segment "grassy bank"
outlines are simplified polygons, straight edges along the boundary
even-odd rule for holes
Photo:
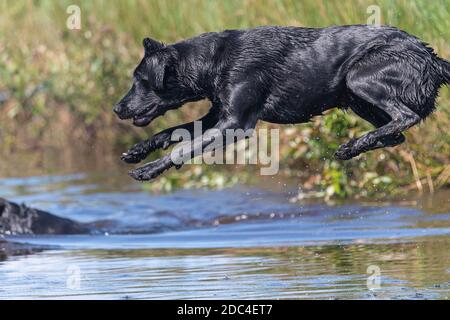
[[[318,27],[336,24],[366,23],[368,5],[377,4],[381,10],[382,23],[396,26],[418,36],[431,44],[442,57],[450,58],[450,1],[407,0],[403,1],[343,1],[311,0],[259,1],[255,0],[239,1],[190,0],[186,1],[149,1],[145,0],[125,1],[6,1],[0,2],[0,100],[5,100],[0,106],[0,135],[3,157],[16,152],[38,152],[50,148],[65,153],[69,145],[100,154],[118,154],[133,143],[167,126],[196,118],[206,110],[207,102],[190,104],[178,112],[172,112],[146,130],[132,128],[128,123],[120,123],[112,114],[111,107],[127,89],[130,83],[130,74],[142,54],[141,41],[147,35],[168,43],[204,32],[271,24]],[[448,184],[450,173],[450,135],[449,131],[450,91],[446,88],[441,91],[437,112],[424,124],[407,132],[407,143],[397,148],[372,152],[345,163],[334,161],[331,156],[340,144],[369,130],[370,126],[350,113],[334,111],[307,124],[283,127],[281,157],[282,173],[297,179],[302,187],[316,196],[365,196],[373,194],[383,195],[398,191],[418,190],[425,193]],[[181,186],[220,186],[246,180],[249,175],[228,173],[224,170],[246,172],[248,167],[219,169],[207,167],[192,167],[171,173],[146,187],[169,190]],[[76,3],[81,9],[82,30],[70,30],[66,27],[67,7]]]

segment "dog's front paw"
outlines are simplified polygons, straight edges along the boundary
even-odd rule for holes
[[[133,146],[130,150],[125,153],[122,154],[121,159],[123,161],[129,163],[138,163],[147,157],[148,155],[151,151],[151,145],[148,141],[144,141]]]
[[[136,180],[141,181],[148,181],[153,179],[159,176],[173,165],[170,160],[163,159],[159,159],[149,163],[144,166],[130,171],[129,175]]]
[[[347,160],[351,159],[356,156],[360,153],[354,152],[355,148],[354,148],[356,140],[352,140],[347,143],[342,145],[341,145],[334,155],[335,158],[339,160]]]

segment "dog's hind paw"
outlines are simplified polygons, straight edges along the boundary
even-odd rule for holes
[[[133,178],[138,181],[148,181],[154,179],[160,175],[165,171],[170,168],[174,164],[169,160],[163,159],[159,159],[145,165],[145,166],[129,171],[129,175]]]
[[[335,158],[339,160],[348,160],[353,158],[360,154],[354,151],[354,144],[355,140],[352,140],[347,143],[342,145],[341,145],[334,155]]]

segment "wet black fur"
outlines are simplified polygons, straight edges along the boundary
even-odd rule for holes
[[[216,33],[208,33],[167,46],[148,38],[144,40],[145,56],[134,72],[132,89],[113,109],[121,119],[133,119],[136,126],[145,126],[168,110],[178,108],[186,102],[208,98],[212,105],[210,111],[202,119],[203,129],[216,128],[223,132],[227,129],[247,129],[255,127],[258,120],[283,124],[303,123],[331,108],[348,108],[375,126],[375,130],[359,138],[349,141],[336,151],[336,158],[346,160],[373,149],[398,145],[404,141],[403,131],[418,123],[434,110],[436,96],[441,85],[450,83],[450,63],[436,56],[432,49],[415,37],[393,27],[375,27],[363,25],[338,26],[321,29],[270,26],[244,30],[232,30]],[[171,134],[175,128],[193,129],[193,122],[162,131],[151,138],[136,145],[123,155],[122,159],[129,163],[138,163],[158,148],[166,148],[173,144]],[[174,165],[167,155],[129,173],[137,180],[151,180]],[[203,150],[210,142],[195,139],[191,151],[184,155],[187,160],[196,149]]]

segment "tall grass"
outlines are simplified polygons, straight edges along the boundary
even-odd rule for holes
[[[111,113],[111,107],[127,89],[131,72],[142,54],[141,39],[150,36],[169,43],[204,32],[271,24],[316,27],[334,25],[367,23],[369,5],[378,5],[381,10],[382,23],[396,26],[417,36],[431,44],[442,57],[450,58],[450,0],[378,0],[282,0],[278,1],[246,0],[173,0],[167,1],[129,0],[63,1],[43,0],[2,0],[0,4],[0,92],[6,92],[9,97],[6,103],[0,104],[0,136],[3,152],[7,154],[21,149],[30,150],[49,145],[63,150],[69,145],[94,146],[98,153],[112,153],[149,134],[117,121]],[[427,190],[448,184],[450,148],[449,129],[450,97],[448,89],[442,89],[438,110],[426,125],[408,131],[409,143],[394,149],[373,152],[362,157],[364,161],[353,160],[344,164],[332,161],[332,154],[339,144],[370,129],[365,122],[350,115],[337,111],[306,125],[284,128],[282,154],[285,173],[303,180],[302,185],[329,195],[368,194],[381,191],[387,193],[399,184]],[[167,118],[158,120],[149,131],[155,131],[169,125],[197,117],[205,110],[207,103],[192,104],[178,112],[167,114]],[[81,7],[82,30],[70,30],[66,28],[67,6],[77,4]],[[192,176],[189,169],[160,180],[165,187],[179,184]],[[205,168],[197,169],[199,182],[210,176],[213,181],[223,181],[223,177],[204,173]]]

